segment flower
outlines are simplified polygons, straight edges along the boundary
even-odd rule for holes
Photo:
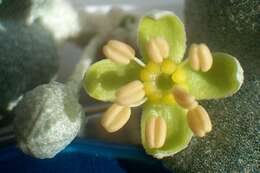
[[[135,50],[125,43],[115,40],[110,40],[103,48],[103,52],[108,59],[99,61],[91,66],[86,72],[84,82],[84,87],[87,93],[94,98],[104,101],[113,101],[112,106],[104,113],[101,123],[104,128],[109,132],[115,132],[124,126],[130,118],[131,112],[131,107],[139,106],[143,104],[143,109],[141,121],[141,136],[143,145],[147,153],[159,158],[175,154],[185,148],[189,143],[193,134],[200,137],[204,136],[213,128],[207,111],[199,104],[197,100],[208,99],[217,99],[233,95],[241,86],[243,82],[243,71],[238,61],[231,55],[224,53],[211,53],[206,44],[192,44],[188,52],[188,58],[182,61],[186,47],[186,37],[183,24],[172,12],[158,12],[151,15],[145,16],[141,19],[138,30],[138,42],[143,61],[142,61],[135,56]]]

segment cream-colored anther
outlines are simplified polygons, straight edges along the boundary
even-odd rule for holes
[[[147,49],[148,55],[151,60],[156,63],[161,63],[163,60],[163,58],[167,58],[169,55],[169,53],[170,49],[168,44],[166,40],[160,37],[155,37],[150,40],[147,45]]]
[[[167,134],[167,126],[165,120],[161,117],[152,117],[152,118],[148,120],[145,126],[145,136],[147,144],[150,148],[159,148],[163,146],[165,142]]]
[[[206,47],[208,46],[204,44],[200,44],[199,47],[198,53],[200,58],[200,67],[203,72],[205,72],[209,70],[210,70],[210,69],[212,66],[213,62],[213,58],[211,53],[208,47]]]
[[[198,103],[195,99],[195,97],[191,95],[184,89],[178,86],[174,86],[172,92],[175,99],[178,104],[183,107],[187,109],[191,109],[197,106],[198,104]]]
[[[193,69],[197,71],[200,70],[204,72],[207,72],[211,68],[213,64],[213,60],[212,55],[208,47],[204,44],[192,44],[189,50],[189,54],[188,55],[190,64]]]
[[[144,99],[145,93],[143,85],[141,81],[137,80],[136,80],[134,81],[133,81],[120,88],[116,93],[116,102],[121,105],[125,106],[129,106],[134,105],[138,103]]]
[[[130,61],[131,60],[135,58],[135,52],[133,48],[132,48],[128,45],[122,42],[115,40],[110,40],[103,48],[103,52],[108,59],[110,59],[115,62],[121,64],[128,64]]]
[[[202,106],[198,105],[198,106],[188,111],[187,120],[188,118],[188,124],[191,129],[196,136],[202,137],[206,135],[206,133],[210,132],[212,130],[212,126],[211,121],[207,112]]]
[[[189,57],[189,61],[191,66],[194,70],[198,71],[200,68],[198,53],[198,46],[196,44],[192,44],[189,50],[188,57]]]
[[[101,124],[107,131],[111,133],[117,131],[121,128],[126,124],[130,117],[131,111],[129,107],[122,106],[115,103],[116,104],[114,104],[108,108],[108,109],[103,115],[101,120]]]
[[[129,107],[137,107],[143,104],[147,101],[147,97],[144,97],[143,99],[138,102],[137,102],[133,104],[129,105]]]

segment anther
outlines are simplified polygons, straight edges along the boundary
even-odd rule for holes
[[[122,106],[115,103],[116,104],[114,104],[108,108],[108,109],[103,115],[101,120],[101,124],[107,131],[112,133],[113,132],[117,131],[123,127],[126,124],[130,117],[131,111],[129,107]]]
[[[145,136],[147,144],[150,148],[161,148],[164,144],[166,139],[167,133],[167,126],[165,120],[161,117],[157,116],[159,117],[151,117],[147,122],[145,126]]]
[[[189,56],[188,54],[190,64],[193,69],[197,71],[200,70],[204,72],[207,72],[211,68],[213,64],[213,60],[212,55],[209,49],[205,44],[201,44],[197,45],[198,44],[192,44],[189,50]]]
[[[136,80],[134,81],[133,81],[120,88],[116,93],[116,102],[121,105],[126,106],[134,105],[135,104],[139,102],[144,99],[145,94],[144,87],[141,81],[137,80]]]
[[[199,105],[194,108],[188,111],[188,113],[187,118],[189,127],[190,127],[194,134],[200,137],[202,137],[206,135],[206,133],[210,132],[212,129],[212,125],[209,116],[207,112],[202,106]]]
[[[130,61],[131,60],[135,58],[135,53],[134,49],[133,49],[128,45],[122,42],[115,40],[110,40],[103,48],[103,52],[108,59],[110,59],[115,62],[121,64],[128,64]]]
[[[177,103],[181,106],[187,109],[191,109],[197,106],[198,104],[198,103],[195,99],[195,97],[191,95],[184,89],[178,86],[174,86],[172,92],[174,97]]]
[[[170,49],[168,44],[166,40],[160,37],[155,37],[150,40],[147,45],[147,49],[148,55],[151,60],[156,63],[160,63],[164,60],[163,59],[168,57]]]
[[[106,57],[116,63],[121,64],[125,64],[125,65],[130,63],[130,60],[133,60],[140,65],[144,67],[145,65],[142,61],[135,57],[135,51],[132,47],[127,44],[124,43],[120,41],[114,40],[110,40],[103,48],[103,52]]]

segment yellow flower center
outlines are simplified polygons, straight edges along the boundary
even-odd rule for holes
[[[143,81],[145,93],[148,99],[153,102],[162,102],[166,104],[174,104],[176,103],[174,97],[172,93],[172,88],[176,85],[180,86],[183,88],[187,89],[186,80],[186,76],[184,70],[173,61],[174,60],[168,59],[164,59],[162,63],[158,64],[160,63],[149,62],[146,67],[143,68],[140,73],[140,79]]]

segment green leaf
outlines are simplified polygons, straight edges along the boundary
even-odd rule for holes
[[[85,74],[83,86],[84,86],[86,92],[92,97],[98,100],[105,101],[113,101],[115,98],[115,92],[122,86],[127,83],[136,79],[138,79],[139,72],[141,68],[141,67],[134,62],[131,62],[131,63],[127,65],[123,65],[117,64],[111,61],[111,60],[106,59],[97,62],[90,67]]]
[[[147,153],[153,155],[154,157],[161,158],[167,156],[172,155],[186,148],[190,141],[192,136],[192,132],[188,126],[186,117],[187,111],[177,105],[154,104],[152,103],[147,102],[144,107],[143,114],[142,112],[141,127],[141,132],[142,142],[145,149]],[[152,149],[147,146],[145,140],[145,123],[153,116],[162,116],[165,120],[167,124],[167,137],[164,146],[158,149]]]
[[[243,70],[240,64],[236,58],[228,54],[224,53],[213,53],[213,65],[211,69],[207,72],[198,72],[191,69],[189,63],[184,64],[184,69],[185,69],[190,93],[198,99],[214,99],[221,98],[233,95],[234,93],[238,91],[241,86],[243,82]]]
[[[146,45],[151,38],[158,36],[163,38],[167,40],[169,45],[170,45],[170,55],[169,57],[177,62],[181,61],[184,55],[186,47],[186,38],[185,29],[183,24],[179,18],[172,13],[170,12],[156,12],[151,15],[147,16],[145,16],[141,19],[138,30],[138,40],[140,49],[142,56],[146,62],[148,61],[148,57],[146,49]]]

